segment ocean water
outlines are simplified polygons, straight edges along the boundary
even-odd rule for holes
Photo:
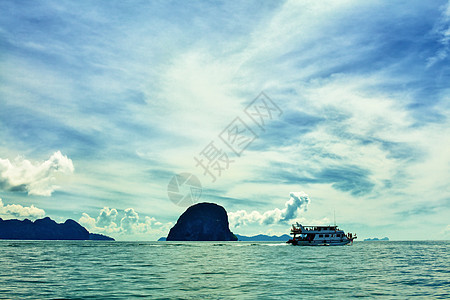
[[[299,247],[278,243],[252,242],[111,242],[89,241],[8,241],[2,240],[0,244],[0,299],[89,299],[93,298],[110,299],[125,299],[145,297],[153,299],[219,299],[228,298],[251,299],[323,299],[372,298],[405,299],[416,297],[426,299],[450,299],[450,274],[449,241],[403,242],[355,242],[353,246],[319,247]]]

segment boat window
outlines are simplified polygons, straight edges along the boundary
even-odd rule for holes
[[[323,237],[323,234],[319,234],[319,238]]]
[[[329,237],[329,235],[327,234],[325,234],[325,237]]]

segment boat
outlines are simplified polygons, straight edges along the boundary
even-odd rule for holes
[[[357,238],[356,234],[349,233],[345,234],[343,230],[339,229],[337,225],[331,226],[304,226],[298,223],[292,225],[291,235],[293,235],[292,239],[289,239],[286,243],[294,245],[303,246],[337,246],[341,245],[352,244],[354,239],[358,239]]]

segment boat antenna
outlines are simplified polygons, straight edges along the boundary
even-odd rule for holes
[[[336,221],[335,212],[335,208],[334,210],[334,226],[336,226]]]

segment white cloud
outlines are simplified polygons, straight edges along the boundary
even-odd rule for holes
[[[45,211],[36,207],[33,204],[29,207],[24,207],[20,205],[14,204],[8,205],[4,205],[1,198],[0,199],[0,218],[7,219],[24,219],[26,218],[31,219],[35,219],[44,217],[45,213]]]
[[[130,233],[134,232],[135,230],[139,225],[139,216],[137,212],[135,212],[133,208],[128,208],[124,210],[125,215],[121,220],[121,226],[123,230],[124,231]]]
[[[97,228],[96,227],[96,219],[95,219],[91,217],[86,213],[82,213],[82,217],[79,219],[79,223],[84,226],[89,230]]]
[[[21,157],[17,157],[12,163],[9,159],[0,159],[0,189],[12,191],[26,191],[30,195],[51,196],[52,192],[59,187],[52,183],[55,183],[55,173],[70,174],[74,172],[74,167],[71,159],[63,155],[60,151],[56,151],[47,161],[40,163],[34,163]]]
[[[109,234],[121,232],[121,228],[117,225],[116,220],[118,213],[116,209],[111,209],[105,206],[100,212],[97,218],[90,217],[87,213],[83,213],[81,218],[79,219],[79,223],[86,227],[90,232],[97,232]]]
[[[300,211],[306,211],[307,207],[310,202],[310,198],[306,193],[302,192],[290,192],[290,198],[285,204],[285,208],[283,209],[276,208],[272,210],[267,211],[263,213],[256,211],[249,213],[244,210],[240,210],[236,212],[232,212],[228,213],[229,221],[232,227],[238,227],[244,225],[248,225],[254,223],[264,224],[266,225],[278,223],[288,221],[295,219]]]
[[[115,209],[109,209],[108,207],[104,207],[100,212],[99,216],[97,218],[96,223],[98,227],[109,227],[114,226],[112,227],[117,227],[117,225],[115,225],[115,221],[118,214],[117,210]]]

